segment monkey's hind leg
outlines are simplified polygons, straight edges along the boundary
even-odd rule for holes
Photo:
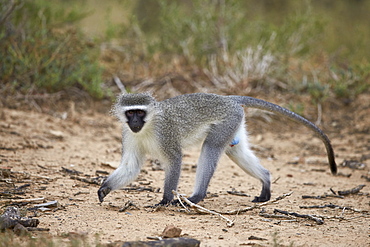
[[[248,174],[258,179],[262,182],[262,190],[260,196],[254,198],[253,202],[264,202],[270,200],[271,196],[271,191],[270,189],[271,185],[270,176],[270,172],[261,165],[259,160],[250,148],[247,138],[247,134],[244,126],[241,126],[238,131],[237,135],[240,140],[238,144],[234,146],[230,146],[226,149],[226,153],[231,160],[233,161]]]
[[[236,144],[238,139],[235,135],[236,129],[237,131],[241,122],[235,121],[230,122],[222,123],[212,125],[203,143],[201,153],[198,162],[196,173],[196,178],[195,182],[194,191],[192,195],[188,199],[193,202],[197,203],[205,198],[207,191],[208,186],[218,164],[220,157],[224,151],[226,146],[230,144],[230,140],[234,140],[231,142]],[[240,119],[242,119],[243,115],[239,115]]]
[[[203,145],[200,157],[199,157],[194,189],[193,193],[188,199],[194,203],[197,203],[205,198],[206,196],[208,186],[213,175],[220,157],[224,148],[220,147],[209,146],[206,141]]]

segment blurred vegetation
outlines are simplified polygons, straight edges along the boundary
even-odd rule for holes
[[[0,72],[1,92],[31,94],[42,92],[55,92],[77,88],[86,91],[95,98],[100,98],[107,94],[107,89],[116,90],[116,86],[111,82],[113,77],[119,78],[129,91],[150,90],[169,96],[197,91],[224,93],[252,94],[277,92],[309,95],[315,104],[320,104],[328,98],[353,99],[359,94],[368,91],[370,83],[370,52],[368,45],[370,41],[369,21],[370,1],[340,0],[336,1],[254,0],[241,1],[235,0],[168,0],[108,1],[112,6],[102,10],[101,2],[90,0],[81,1],[79,6],[75,1],[18,0],[10,1],[1,1],[0,47],[2,62]],[[92,15],[103,12],[103,18],[96,18],[95,22],[105,23],[105,28],[92,39],[92,34],[82,32],[85,25],[94,26],[90,19],[82,25],[78,23]],[[121,22],[111,21],[111,12],[122,9]],[[7,17],[6,14],[11,7],[15,7]]]
[[[369,22],[366,9],[370,11],[370,3],[365,1],[295,1],[291,0],[277,1],[272,0],[254,1],[218,1],[169,1],[163,0],[149,1],[138,1],[133,7],[128,24],[122,25],[122,29],[117,29],[116,37],[122,53],[122,59],[135,68],[117,67],[116,71],[125,71],[135,78],[160,78],[162,74],[174,73],[182,75],[191,73],[190,79],[184,79],[189,87],[179,88],[174,93],[183,93],[190,88],[194,90],[209,90],[226,93],[244,93],[282,91],[309,94],[317,104],[329,97],[351,98],[369,89],[370,61],[370,54],[365,40],[370,41]],[[135,85],[136,90],[151,88],[156,91],[163,87],[164,83],[148,84],[146,80],[143,85]],[[177,76],[167,76],[167,85],[176,80]],[[353,13],[345,15],[350,7]]]
[[[2,0],[1,5],[0,46],[1,60],[0,73],[1,91],[7,95],[20,94],[50,93],[76,88],[86,91],[93,97],[99,98],[103,97],[102,80],[102,69],[99,63],[99,47],[94,47],[94,43],[87,40],[84,34],[71,25],[85,17],[88,13],[77,9],[67,10],[53,3],[53,1],[39,0],[32,1],[28,0],[23,1],[19,0],[12,1]]]

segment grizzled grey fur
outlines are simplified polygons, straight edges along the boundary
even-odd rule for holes
[[[327,151],[330,167],[333,174],[337,171],[332,147],[328,138],[320,129],[308,120],[284,108],[266,101],[246,96],[222,96],[214,94],[199,93],[182,95],[162,101],[157,101],[148,93],[140,94],[122,94],[113,109],[114,114],[123,122],[122,158],[120,166],[104,181],[98,192],[99,200],[102,202],[107,194],[113,190],[119,189],[135,179],[139,173],[147,154],[156,158],[165,166],[165,176],[163,200],[158,204],[165,205],[173,200],[172,190],[176,190],[179,180],[183,153],[183,149],[198,143],[202,143],[202,148],[197,167],[194,191],[189,200],[196,203],[204,199],[210,181],[222,153],[226,153],[242,170],[261,181],[262,189],[260,196],[254,198],[254,202],[268,201],[271,196],[270,188],[271,184],[269,171],[262,167],[258,159],[254,154],[249,145],[247,132],[245,127],[243,106],[260,109],[276,113],[304,125],[314,131],[323,142]],[[126,112],[137,110],[145,112],[142,129],[136,133],[129,129]]]

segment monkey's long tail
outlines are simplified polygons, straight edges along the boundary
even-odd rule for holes
[[[325,145],[327,151],[328,159],[330,167],[332,174],[337,174],[337,167],[334,156],[334,152],[331,144],[329,139],[325,133],[313,123],[299,115],[287,109],[275,104],[259,99],[251,97],[245,96],[228,96],[238,103],[247,107],[255,108],[272,112],[289,118],[289,119],[299,123],[301,123],[307,127],[315,132]]]

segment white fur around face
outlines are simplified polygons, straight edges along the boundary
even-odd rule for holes
[[[132,132],[127,125],[124,126],[123,143],[125,153],[132,152],[139,152],[142,156],[149,155],[155,158],[160,158],[155,156],[161,156],[161,153],[159,149],[159,144],[157,138],[153,129],[150,125],[145,124],[141,131],[137,133]]]
[[[148,107],[144,105],[139,105],[135,106],[117,106],[113,109],[113,113],[122,123],[126,123],[128,120],[125,114],[125,112],[129,111],[130,110],[142,110],[146,112],[148,112]],[[148,116],[146,116],[144,120],[148,118]]]

